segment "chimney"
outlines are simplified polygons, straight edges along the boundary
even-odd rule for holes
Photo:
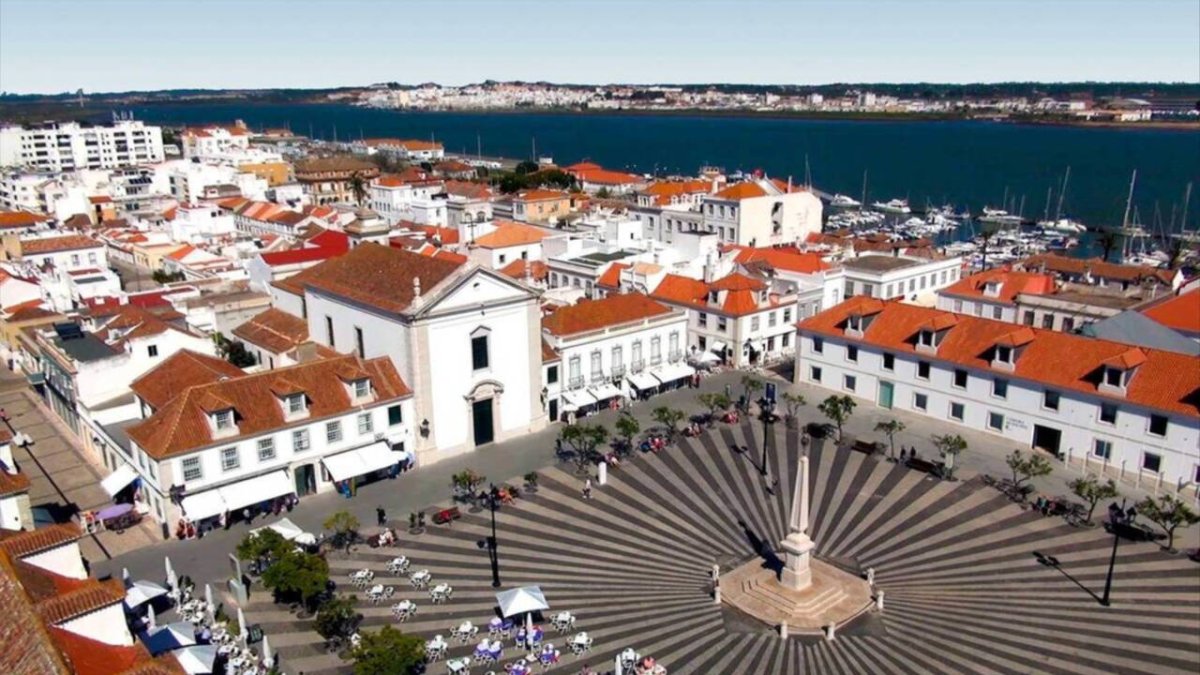
[[[527,284],[533,284],[532,269],[532,262],[527,260],[524,263],[524,279]]]
[[[714,175],[711,181],[711,185],[710,194],[715,194],[718,190],[718,179]]]
[[[421,285],[419,276],[414,276],[413,281],[413,305],[418,304],[421,300]]]
[[[311,340],[297,345],[295,352],[296,356],[297,363],[305,363],[316,360],[317,356],[317,344]]]
[[[703,278],[705,283],[711,283],[714,281],[715,269],[714,270],[715,264],[713,251],[709,250],[706,257],[703,269]]]

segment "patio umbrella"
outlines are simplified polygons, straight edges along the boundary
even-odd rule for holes
[[[157,654],[162,652],[195,645],[194,630],[192,624],[188,622],[174,622],[157,629],[150,633],[146,639],[146,645],[152,654]]]
[[[549,610],[549,606],[540,587],[534,586],[526,586],[498,593],[496,597],[503,617],[508,618],[525,613],[527,633],[532,631],[532,612]]]
[[[147,605],[147,630],[154,630],[156,626],[156,613],[152,605]]]
[[[274,657],[273,652],[269,644],[268,637],[264,634],[262,641],[261,650],[262,658],[267,667],[269,668],[274,665]]]
[[[237,616],[239,627],[239,636],[244,642],[248,637],[248,629],[242,607],[238,607]]]
[[[96,515],[97,519],[102,521],[118,517],[130,512],[133,508],[133,504],[118,504],[101,509]]]
[[[164,556],[165,578],[169,580],[175,576],[175,572],[171,563],[169,556]],[[167,582],[171,585],[169,581]]]
[[[270,529],[275,531],[281,535],[285,540],[292,541],[302,545],[310,545],[315,544],[316,539],[312,534],[305,531],[289,519],[285,517],[278,521],[262,528],[257,528],[251,532],[257,532],[266,529]]]
[[[215,605],[213,599],[212,589],[210,583],[205,583],[205,601],[210,621],[215,618]]]
[[[128,589],[130,582],[130,574],[127,568],[122,568],[122,579]]]
[[[175,571],[172,569],[168,568],[166,583],[168,588],[171,592],[175,592],[178,588],[178,580]]]
[[[125,604],[130,608],[136,607],[146,603],[155,598],[166,594],[167,590],[158,584],[151,582],[138,580],[128,584],[125,600]]]
[[[195,645],[176,650],[171,653],[188,675],[205,675],[213,672],[213,667],[217,654],[217,648],[212,645]]]

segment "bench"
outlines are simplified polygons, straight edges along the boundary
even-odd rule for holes
[[[877,442],[870,442],[862,440],[855,440],[849,447],[850,450],[863,453],[869,455],[880,454],[882,450]]]
[[[435,513],[433,517],[433,522],[440,525],[450,523],[454,520],[460,519],[462,515],[460,511],[457,507],[453,507],[441,510]]]
[[[928,474],[936,474],[940,471],[939,464],[926,460],[918,458],[919,459],[909,459],[905,462],[909,468]]]

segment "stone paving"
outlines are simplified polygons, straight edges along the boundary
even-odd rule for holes
[[[796,636],[782,640],[773,629],[713,603],[708,579],[714,562],[726,572],[762,555],[785,535],[797,459],[803,451],[797,435],[776,424],[767,458],[780,483],[769,491],[757,469],[763,435],[756,425],[721,426],[662,452],[628,459],[585,501],[572,464],[545,468],[537,490],[496,512],[502,586],[541,585],[553,613],[569,610],[596,644],[579,659],[562,647],[572,633],[546,637],[564,652],[563,672],[578,671],[585,663],[606,670],[615,654],[628,647],[653,656],[675,673],[1129,672],[1134,673],[1194,673],[1200,646],[1200,566],[1149,543],[1123,543],[1118,552],[1111,608],[1099,605],[1113,540],[1100,528],[1075,527],[1016,505],[969,469],[960,469],[961,481],[944,482],[882,458],[839,449],[817,440],[807,450],[811,468],[811,533],[821,560],[855,574],[874,567],[876,590],[885,592],[885,608],[839,629],[835,641]],[[369,567],[402,598],[418,603],[416,616],[397,625],[386,603],[374,606],[358,596],[366,630],[392,623],[427,640],[466,620],[485,626],[496,610],[487,555],[476,543],[490,533],[488,512],[464,508],[464,519],[417,534],[402,531],[398,546],[329,555],[334,578],[345,587],[352,571]],[[351,666],[329,652],[311,627],[259,591],[246,608],[248,621],[262,625],[289,672],[347,672]],[[438,606],[401,576],[386,573],[386,561],[399,553],[455,589],[449,602]],[[452,643],[447,658],[471,655],[477,639]],[[502,665],[521,655],[508,639]],[[1037,555],[1056,557],[1058,567],[1040,564]],[[429,672],[447,672],[439,662]]]

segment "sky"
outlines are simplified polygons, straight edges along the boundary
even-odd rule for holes
[[[403,0],[0,0],[0,91],[19,93],[96,92],[177,88],[262,88],[351,86],[382,82],[462,84],[492,79],[590,83],[695,83],[818,84],[834,82],[1200,81],[1200,0]]]

